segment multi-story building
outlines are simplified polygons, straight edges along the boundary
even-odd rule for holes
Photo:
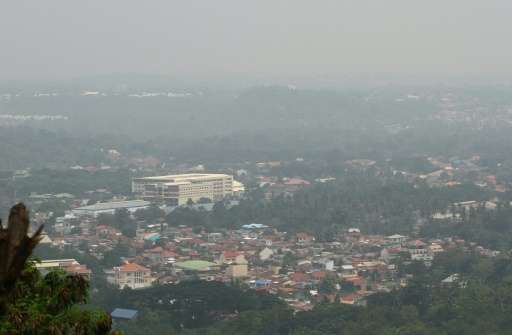
[[[196,202],[202,199],[208,199],[212,201],[219,201],[229,196],[233,196],[233,177],[225,174],[185,174],[161,176],[138,178],[133,179],[132,184],[132,192],[140,199],[162,203],[173,206],[185,205],[190,201]]]
[[[120,288],[129,287],[133,289],[145,288],[151,286],[154,280],[149,269],[135,263],[128,263],[118,267],[114,267],[112,272],[112,276],[108,278],[110,282],[116,285]]]

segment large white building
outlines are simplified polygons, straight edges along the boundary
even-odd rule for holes
[[[122,265],[118,267],[114,267],[111,272],[109,276],[107,276],[107,280],[111,283],[121,288],[128,287],[132,289],[137,289],[150,287],[155,279],[152,277],[150,269],[135,263],[128,263]]]
[[[126,201],[121,201],[111,202],[97,203],[92,205],[75,208],[70,213],[76,216],[88,215],[96,217],[100,214],[114,214],[118,210],[124,209],[131,213],[132,213],[140,209],[146,209],[150,207],[150,202],[146,201],[138,200],[130,200]]]
[[[225,198],[233,195],[233,177],[225,174],[203,174],[196,173],[192,174],[184,174],[137,178],[133,179],[132,184],[132,190],[139,199],[158,202],[173,206],[185,205],[190,200],[196,202],[203,198],[213,201],[219,201]]]

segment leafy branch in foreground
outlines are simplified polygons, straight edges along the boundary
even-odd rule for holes
[[[83,305],[87,300],[89,285],[88,280],[79,275],[69,275],[62,271],[51,272],[45,276],[41,275],[32,261],[28,260],[41,238],[42,225],[31,238],[27,235],[29,227],[29,212],[23,204],[18,204],[11,209],[7,227],[0,227],[0,333],[12,335],[25,334],[48,334],[105,335],[111,332],[111,317],[104,312],[85,309]]]

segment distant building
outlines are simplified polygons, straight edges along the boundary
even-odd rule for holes
[[[455,287],[457,286],[461,288],[465,288],[467,285],[467,280],[462,280],[462,279],[460,275],[461,274],[455,273],[451,275],[442,280],[440,284],[444,287]]]
[[[268,279],[259,279],[255,280],[252,280],[249,282],[249,286],[253,289],[258,290],[269,290],[272,286],[272,281]]]
[[[128,287],[134,289],[150,287],[155,279],[151,275],[151,271],[147,268],[142,266],[135,263],[128,263],[121,266],[113,268],[112,277],[108,278],[110,282],[116,285],[120,288]]]
[[[188,261],[178,262],[174,263],[174,270],[176,274],[179,278],[183,280],[196,279],[205,280],[209,281],[214,280],[220,269],[220,265],[218,264],[202,260],[190,260]]]
[[[111,316],[113,320],[132,320],[136,318],[139,311],[131,309],[116,308],[112,311]]]
[[[266,261],[270,259],[274,254],[273,250],[267,247],[263,248],[258,254],[259,259],[262,261]]]
[[[429,262],[433,260],[432,256],[429,252],[425,243],[419,240],[415,240],[407,243],[408,251],[412,260],[417,261],[425,261]]]
[[[70,234],[74,227],[78,226],[80,223],[79,217],[70,213],[68,213],[61,217],[57,217],[55,223],[53,227],[56,233],[63,234]]]
[[[310,182],[300,178],[288,178],[284,180],[284,185],[289,186],[306,186],[310,185]]]
[[[140,199],[158,202],[173,206],[185,205],[190,201],[196,202],[202,199],[208,199],[212,201],[219,201],[234,194],[234,186],[236,186],[235,192],[239,192],[243,191],[241,184],[234,185],[234,181],[232,176],[224,174],[204,174],[196,173],[194,174],[185,174],[161,176],[138,178],[133,179],[132,184],[132,192]]]
[[[115,214],[116,210],[125,209],[132,213],[140,209],[144,209],[149,208],[150,204],[148,201],[138,200],[132,200],[128,201],[107,202],[81,207],[76,208],[71,211],[75,216],[89,215],[90,216],[96,217],[100,214]]]
[[[226,273],[230,278],[238,278],[247,277],[248,269],[248,264],[249,264],[245,258],[244,254],[237,251],[224,251],[219,258],[219,263],[228,265]]]
[[[245,187],[242,183],[235,180],[233,180],[233,195],[238,197],[245,193]]]
[[[175,268],[180,269],[184,271],[201,272],[205,272],[209,271],[216,270],[219,268],[218,264],[206,261],[200,260],[188,260],[190,261],[178,262],[174,263]]]
[[[57,259],[53,260],[43,260],[40,262],[36,263],[36,268],[44,275],[54,270],[62,270],[70,274],[79,275],[84,277],[87,279],[91,278],[92,271],[85,266],[80,264],[79,262],[74,259]]]
[[[298,244],[306,244],[311,243],[315,241],[315,237],[307,233],[298,233],[295,235],[295,239]]]
[[[229,264],[234,263],[239,255],[241,255],[241,253],[236,251],[225,251],[220,254],[219,261],[220,264]]]
[[[243,254],[239,254],[235,259],[228,267],[226,273],[229,277],[234,279],[237,278],[243,278],[248,276],[248,262]]]
[[[353,305],[357,305],[359,306],[364,305],[364,296],[361,292],[357,291],[344,296],[340,297],[339,302],[343,304]]]
[[[250,224],[246,224],[241,226],[243,227],[241,228],[250,230],[254,229],[256,230],[259,229],[264,229],[269,227],[267,225],[252,223]]]
[[[387,236],[386,239],[390,244],[397,245],[401,245],[407,241],[408,237],[406,236],[401,235],[397,234],[393,234],[395,235]]]

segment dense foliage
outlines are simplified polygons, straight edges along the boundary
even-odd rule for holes
[[[28,265],[18,282],[11,303],[7,305],[6,313],[0,316],[0,334],[39,334],[43,335],[54,334],[76,334],[91,335],[106,334],[110,332],[111,320],[109,315],[99,310],[86,310],[81,305],[87,301],[89,283],[85,278],[75,275],[68,275],[62,272],[52,272],[42,277],[38,270],[32,265]]]
[[[31,236],[27,235],[30,224],[28,209],[20,202],[11,208],[6,229],[0,223],[0,334],[17,335],[60,334],[79,335],[105,335],[110,333],[111,327],[111,319],[109,315],[99,310],[87,310],[83,308],[88,299],[89,280],[77,274],[68,274],[63,271],[52,271],[44,275],[39,271],[33,261],[29,260],[35,246],[41,241],[42,225]]]
[[[432,220],[422,228],[422,235],[429,237],[458,237],[469,241],[473,241],[492,249],[509,251],[512,247],[512,208],[509,200],[498,203],[497,209],[486,209],[482,206],[467,211],[463,209],[452,208],[453,216],[458,215],[457,218],[442,220]]]
[[[470,200],[482,200],[488,195],[475,185],[462,185],[451,188],[432,188],[425,185],[414,185],[394,177],[388,179],[376,178],[369,175],[349,174],[332,183],[315,185],[299,191],[292,197],[281,195],[271,201],[265,201],[261,190],[256,191],[238,205],[228,209],[221,204],[216,204],[211,212],[196,210],[189,208],[180,208],[170,213],[167,220],[170,225],[178,225],[182,224],[209,227],[239,227],[243,224],[254,222],[266,224],[283,231],[309,231],[317,234],[319,238],[330,238],[335,232],[352,227],[361,227],[365,233],[408,233],[412,231],[419,218],[425,218],[438,211],[444,211],[454,202]]]
[[[43,169],[32,171],[29,177],[17,179],[15,183],[16,190],[19,195],[26,196],[32,193],[44,194],[53,193],[69,193],[75,195],[82,195],[87,191],[93,191],[99,189],[106,189],[115,194],[128,194],[131,190],[130,182],[132,175],[129,170],[125,169],[115,170],[102,170],[94,172],[90,172],[83,170],[60,170]]]
[[[286,304],[275,297],[265,293],[261,293],[241,287],[235,283],[229,286],[219,282],[189,281],[176,284],[159,285],[143,290],[136,290],[124,289],[120,291],[116,288],[105,286],[93,295],[93,303],[108,310],[118,307],[135,309],[139,311],[139,317],[135,320],[120,324],[120,328],[125,330],[127,334],[141,334],[157,333],[172,334],[180,330],[210,326],[217,321],[249,311],[256,312],[278,307],[286,310]]]

